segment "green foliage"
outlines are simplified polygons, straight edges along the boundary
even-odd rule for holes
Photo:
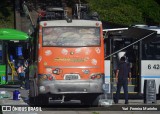
[[[4,8],[6,9],[4,13],[0,12],[0,28],[14,28],[14,13],[12,9],[13,8],[8,7]],[[6,12],[6,13],[5,14],[5,12]]]
[[[99,112],[94,112],[96,111],[92,112],[92,114],[99,114]]]
[[[2,4],[0,4],[0,28],[13,28],[14,26],[14,17],[13,6],[11,6],[11,3],[5,0],[1,0],[1,3],[4,3]]]
[[[158,4],[153,0],[142,0],[141,3],[140,1],[138,5],[137,3],[137,8],[141,9],[142,13],[143,13],[143,17],[147,24],[148,23],[152,23],[153,22],[157,24],[160,24],[160,5]]]
[[[96,11],[99,13],[100,17],[101,20],[106,21],[113,22],[119,24],[127,25],[138,24],[160,24],[160,5],[156,2],[153,0],[116,0],[87,0],[92,11]]]
[[[160,25],[160,5],[158,0],[80,0],[82,4],[83,3],[88,3],[92,11],[96,11],[99,13],[100,17],[101,20],[106,21],[112,22],[114,23],[126,25],[139,24],[145,24],[156,25]],[[13,28],[14,24],[14,17],[13,2],[10,2],[14,0],[1,0],[0,9],[0,28]],[[73,7],[74,5],[74,4],[79,2],[79,0],[65,0],[68,6]]]
[[[108,21],[110,21],[116,23],[122,24],[129,25],[137,23],[143,23],[142,13],[138,10],[132,6],[130,5],[126,5],[122,4],[109,10],[108,11],[109,15],[108,16]],[[106,17],[105,19],[107,19]]]

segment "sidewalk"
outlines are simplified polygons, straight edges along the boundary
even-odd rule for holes
[[[129,104],[127,104],[128,105],[160,105],[160,100],[157,100],[157,103],[151,103],[145,104],[143,99],[141,100],[133,99],[135,100],[129,99]],[[125,104],[124,104],[125,100],[120,99],[118,104],[114,104],[113,102],[113,105],[123,105],[127,105]]]
[[[0,105],[28,105],[26,101],[24,100],[28,98],[28,94],[29,90],[21,89],[20,90],[19,85],[7,85],[6,87],[5,85],[5,89],[2,85],[0,88],[0,91],[6,91],[9,95],[9,97],[7,98],[0,98]],[[13,100],[13,93],[15,90],[19,90],[21,95],[20,98],[20,100]]]
[[[14,105],[29,105],[27,104],[28,100],[27,102],[28,98],[28,94],[29,90],[21,89],[20,89],[18,85],[9,85],[5,86],[5,88],[1,86],[0,89],[0,91],[6,91],[10,94],[10,98],[0,98],[0,105],[9,105],[7,104]],[[129,99],[129,104],[127,105],[160,105],[160,100],[157,100],[157,103],[153,103],[145,104],[143,99]],[[19,90],[21,95],[21,99],[19,100],[13,100],[13,91],[15,90]],[[125,102],[124,99],[120,99],[118,104],[116,104],[113,102],[112,101],[112,105],[125,105],[124,102]]]
[[[145,110],[146,111],[150,111],[151,112],[147,114],[153,113],[151,114],[159,114],[160,110],[160,100],[157,100],[157,103],[145,104],[144,103],[143,99],[139,100],[135,99],[129,99],[129,104],[124,104],[124,99],[120,99],[118,104],[114,104],[114,102],[110,105],[103,106],[96,108],[92,108],[88,110],[84,110],[80,111],[72,110],[73,109],[66,111],[70,113],[66,113],[63,109],[58,111],[51,109],[53,111],[47,111],[48,114],[53,114],[51,113],[58,114],[64,114],[62,113],[71,114],[107,114],[113,114],[117,113],[122,114],[133,114],[133,110],[134,112],[134,114],[146,114]],[[10,96],[9,98],[1,98],[0,101],[0,106],[4,106],[6,105],[11,106],[9,105],[16,106],[30,106],[26,103],[28,103],[28,90],[23,89],[19,89],[19,87],[15,87],[11,86],[13,87],[0,88],[0,91],[5,91],[9,92]],[[3,112],[2,114],[45,114],[46,111],[41,111],[43,112]],[[13,91],[15,90],[18,89],[20,91],[21,95],[21,99],[19,100],[13,100]],[[141,111],[143,110],[144,111],[140,113],[136,113]],[[1,112],[0,113],[1,114]]]

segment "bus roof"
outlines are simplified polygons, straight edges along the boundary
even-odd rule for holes
[[[132,27],[142,28],[143,29],[152,30],[157,32],[157,34],[160,34],[160,26],[154,26],[142,25],[135,25]]]
[[[26,40],[30,37],[27,35],[27,33],[19,31],[20,30],[10,29],[4,28],[6,29],[0,29],[0,40]]]
[[[127,26],[126,28],[115,28],[107,29],[103,29],[103,33],[104,32],[116,31],[127,30],[128,30]]]
[[[101,21],[91,20],[80,20],[76,19],[78,20],[74,19],[73,18],[72,22],[69,23],[65,20],[56,20],[52,21],[54,20],[48,21],[41,21],[40,24],[42,26],[44,26],[44,24],[47,24],[47,26],[67,26],[65,27],[70,26],[76,26],[76,27],[80,26],[87,27],[91,27],[95,26],[100,27],[96,25],[99,24],[99,25],[103,23]]]

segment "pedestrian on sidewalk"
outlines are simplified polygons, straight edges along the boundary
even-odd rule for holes
[[[23,89],[24,89],[23,86],[24,88],[25,80],[25,74],[23,65],[21,64],[18,68],[17,70],[20,81],[20,88]]]
[[[25,89],[28,90],[29,88],[29,70],[28,66],[29,68],[28,61],[27,59],[24,64],[24,68],[25,76]]]
[[[124,93],[125,99],[125,104],[128,104],[128,75],[129,77],[129,83],[131,80],[131,70],[129,64],[125,62],[125,57],[123,56],[122,58],[121,56],[120,63],[116,72],[116,76],[117,88],[116,94],[114,100],[115,104],[119,103],[118,102],[121,88],[123,86]]]

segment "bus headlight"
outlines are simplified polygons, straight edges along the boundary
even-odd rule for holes
[[[44,86],[40,86],[39,89],[40,92],[45,92],[45,87]]]

